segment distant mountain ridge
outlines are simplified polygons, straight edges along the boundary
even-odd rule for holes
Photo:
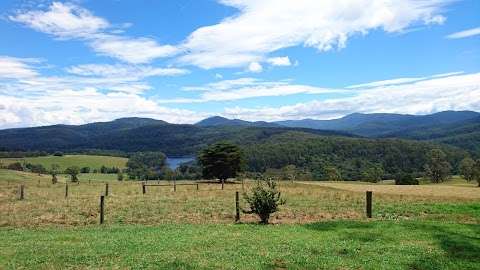
[[[217,116],[208,118],[192,125],[171,124],[164,121],[147,118],[123,118],[108,122],[100,122],[81,125],[57,125],[38,127],[0,130],[0,151],[14,151],[18,150],[73,151],[91,149],[116,150],[128,152],[141,151],[161,151],[173,156],[192,155],[205,146],[216,141],[227,140],[241,144],[257,143],[277,135],[288,133],[294,134],[292,140],[299,134],[309,134],[313,136],[328,136],[386,138],[396,138],[425,141],[452,145],[480,154],[480,113],[469,111],[447,111],[428,115],[389,114],[383,113],[368,114],[354,113],[338,119],[328,120],[315,120],[309,119],[272,122],[257,121],[253,122],[237,119],[229,119]]]
[[[217,116],[213,116],[200,121],[194,124],[194,125],[203,127],[222,126],[228,126],[261,127],[279,127],[283,126],[275,123],[274,123],[262,121],[258,121],[252,122],[247,121],[238,119],[228,119],[223,117]]]

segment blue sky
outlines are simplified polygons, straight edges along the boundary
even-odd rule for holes
[[[324,119],[340,117],[353,112],[371,113],[378,112],[426,114],[444,110],[480,110],[480,1],[473,0],[455,1],[424,0],[304,0],[298,1],[276,0],[174,0],[168,1],[86,0],[64,1],[26,0],[2,0],[0,7],[0,128],[46,125],[59,123],[76,124],[134,116],[150,117],[176,123],[192,123],[209,116],[216,115],[247,120]]]

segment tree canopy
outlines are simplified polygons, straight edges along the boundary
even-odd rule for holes
[[[210,146],[201,151],[198,157],[198,161],[202,167],[202,173],[205,178],[210,179],[215,178],[222,181],[231,178],[236,177],[238,172],[242,172],[244,165],[244,158],[243,151],[236,145],[229,143],[221,142],[223,143],[217,143]]]

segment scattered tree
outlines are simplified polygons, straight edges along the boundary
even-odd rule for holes
[[[20,171],[24,171],[24,169],[23,165],[19,162],[15,162],[10,164],[7,166],[7,169],[12,170]]]
[[[430,178],[433,183],[439,183],[444,181],[450,177],[451,167],[450,163],[447,161],[446,154],[442,150],[438,149],[432,149],[427,155],[427,159],[426,163],[424,167],[426,176]]]
[[[60,166],[57,164],[52,164],[51,168],[50,173],[52,176],[52,184],[56,184],[58,181],[57,176],[60,172]]]
[[[412,174],[408,173],[400,173],[395,176],[395,184],[398,185],[418,185],[419,183],[419,182]]]
[[[480,159],[477,159],[473,168],[473,180],[476,180],[478,183],[478,187],[480,187]]]
[[[466,157],[460,162],[459,167],[459,171],[462,176],[465,180],[470,181],[474,180],[475,172],[474,170],[475,166],[475,161],[469,157]]]
[[[212,145],[200,152],[198,159],[202,167],[202,173],[205,178],[210,179],[214,178],[219,179],[221,183],[229,178],[234,178],[237,174],[243,170],[244,162],[243,152],[241,150],[238,146],[228,143],[219,143]]]
[[[279,206],[285,204],[285,200],[281,198],[281,193],[277,189],[275,181],[271,179],[267,179],[263,181],[258,181],[258,184],[252,189],[251,193],[244,193],[244,197],[248,204],[250,209],[246,210],[243,210],[244,213],[255,214],[259,216],[261,224],[268,224],[270,215],[278,211],[279,210]]]
[[[90,173],[90,169],[91,171],[90,167],[82,167],[80,171],[82,173]]]
[[[285,179],[293,182],[294,181],[296,180],[298,173],[296,166],[291,164],[282,168],[283,179]]]
[[[77,166],[69,166],[65,171],[66,174],[70,175],[71,179],[71,182],[78,182],[78,177],[77,177],[80,171],[80,168]]]
[[[124,177],[122,172],[119,172],[117,175],[117,180],[119,181],[123,181],[123,179]]]
[[[166,157],[163,153],[159,152],[139,152],[132,155],[129,159],[127,163],[127,172],[130,179],[148,180],[159,179],[161,175],[161,171],[165,164]]]
[[[63,152],[57,151],[56,153],[55,151],[53,155],[56,156],[63,156],[64,155]]]

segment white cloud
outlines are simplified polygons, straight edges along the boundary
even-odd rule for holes
[[[180,51],[176,47],[169,45],[161,45],[152,38],[140,37],[131,37],[120,35],[124,29],[112,29],[112,25],[105,19],[95,16],[89,11],[77,5],[57,2],[53,2],[47,10],[37,10],[20,12],[15,15],[9,16],[10,20],[21,23],[40,32],[49,34],[61,39],[77,39],[85,41],[94,51],[100,54],[115,58],[129,63],[138,64],[148,63],[158,58],[171,56],[176,54]]]
[[[263,71],[263,68],[261,64],[257,62],[254,62],[250,63],[248,67],[248,71],[255,73],[259,73]]]
[[[83,65],[79,65],[70,67],[66,69],[68,73],[83,76],[89,76],[112,77],[120,77],[122,78],[131,77],[139,79],[148,77],[159,76],[175,76],[187,74],[189,71],[185,69],[173,68],[157,68],[149,66],[137,66],[123,65],[115,64],[117,65],[101,64],[87,64]]]
[[[270,64],[274,66],[288,66],[292,65],[292,64],[288,56],[284,56],[286,57],[278,57],[268,58],[266,61]]]
[[[6,56],[0,56],[0,79],[4,78],[11,79],[16,79],[27,78],[32,77],[37,75],[37,71],[29,66],[28,62],[32,61],[28,59],[23,59],[10,57]]]
[[[456,39],[465,38],[473,36],[480,35],[480,27],[475,28],[454,33],[447,36],[446,37],[446,38],[451,39]]]
[[[402,1],[392,0],[301,0],[297,1],[283,0],[223,0],[219,3],[239,9],[239,13],[214,25],[202,27],[193,32],[182,45],[188,53],[179,58],[180,62],[196,65],[203,68],[236,67],[248,66],[253,62],[261,62],[265,60],[268,54],[283,48],[302,45],[322,51],[345,47],[349,37],[356,34],[364,35],[375,29],[381,29],[389,33],[396,32],[401,32],[416,24],[442,24],[446,19],[440,14],[442,7],[451,1],[427,0],[406,0]]]
[[[71,90],[67,89],[59,92],[46,92],[39,96],[31,97],[16,97],[0,94],[0,128],[4,128],[47,125],[63,123],[64,124],[81,124],[98,121],[107,121],[122,117],[129,116],[149,117],[177,123],[193,123],[207,116],[204,114],[187,110],[169,108],[160,106],[155,102],[146,98],[134,94],[120,93],[103,93],[91,88],[87,88],[82,90]]]
[[[309,102],[292,105],[276,107],[243,108],[239,107],[226,108],[223,115],[227,117],[234,117],[247,120],[265,120],[270,121],[277,120],[310,118],[317,119],[327,119],[340,117],[354,112],[371,113],[394,113],[427,114],[447,110],[469,110],[480,111],[480,73],[465,74],[443,77],[433,77],[426,80],[396,85],[386,85],[359,90],[355,96],[344,98],[332,98],[324,100],[314,100]]]
[[[174,99],[158,100],[159,103],[196,103],[216,101],[230,101],[250,98],[261,97],[284,96],[298,94],[315,94],[338,93],[346,92],[347,90],[323,88],[297,84],[292,84],[288,81],[271,82],[253,78],[239,78],[241,79],[230,80],[226,80],[208,84],[202,86],[188,87],[183,88],[184,91],[195,91],[201,94],[198,98],[182,98]]]
[[[101,30],[110,26],[109,22],[101,18],[95,16],[85,9],[75,5],[66,3],[53,2],[47,11],[29,11],[17,14],[14,16],[9,16],[10,20],[22,23],[38,31],[50,34],[62,38],[72,38],[85,37],[97,33]]]
[[[158,58],[172,56],[178,53],[179,51],[176,47],[169,45],[160,45],[154,40],[150,38],[137,38],[125,37],[110,35],[99,35],[88,44],[98,53],[113,57],[129,63],[138,64],[148,63]]]
[[[351,89],[354,88],[368,88],[381,86],[394,85],[409,83],[425,80],[433,78],[438,78],[445,77],[462,74],[464,72],[452,72],[450,73],[438,74],[430,76],[424,77],[402,78],[372,82],[367,83],[363,84],[352,85],[345,88]]]
[[[145,66],[111,65],[81,65],[68,68],[70,75],[60,76],[44,76],[36,71],[37,60],[31,59],[24,59],[0,56],[0,128],[32,126],[55,124],[81,124],[96,121],[104,121],[126,116],[137,116],[150,117],[178,123],[192,123],[204,118],[206,114],[192,111],[161,106],[151,98],[144,97],[141,93],[152,88],[140,79],[153,76],[167,76],[183,74],[185,70],[169,68],[164,69]]]

